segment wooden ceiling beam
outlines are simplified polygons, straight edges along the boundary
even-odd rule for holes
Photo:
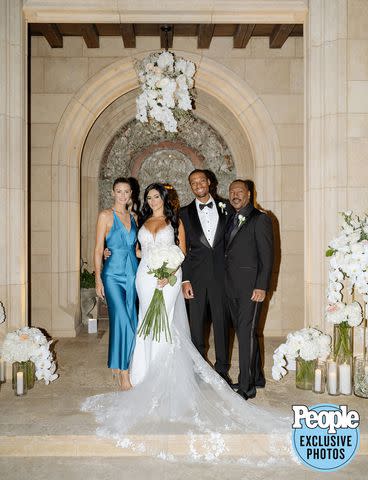
[[[81,27],[82,35],[88,49],[89,48],[99,48],[99,35],[95,24],[82,24]]]
[[[249,24],[245,25],[240,23],[237,27],[233,36],[233,47],[236,48],[246,48],[247,45],[253,33],[255,28],[255,24]]]
[[[160,25],[160,45],[162,49],[168,49],[173,47],[174,26],[174,25],[173,25],[164,24]],[[167,29],[166,31],[164,30]]]
[[[198,27],[198,32],[197,47],[200,49],[208,49],[210,46],[213,36],[215,25],[213,24],[200,24]]]
[[[50,24],[39,24],[38,26],[39,30],[46,39],[49,44],[51,48],[63,48],[63,37],[57,25],[58,24],[54,24],[48,23]]]
[[[134,24],[121,24],[121,32],[123,40],[124,46],[126,48],[136,48],[136,37],[135,33]]]
[[[280,25],[275,25],[270,36],[269,45],[270,48],[281,48],[284,44],[287,39],[290,35],[294,28],[295,24],[282,24]]]

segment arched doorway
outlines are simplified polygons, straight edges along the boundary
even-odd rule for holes
[[[74,336],[79,327],[79,297],[80,233],[80,166],[83,148],[90,129],[100,115],[113,101],[137,88],[138,84],[133,59],[125,58],[110,65],[90,79],[71,100],[62,117],[57,130],[52,152],[52,162],[55,167],[56,181],[53,194],[52,223],[52,238],[53,252],[52,273],[53,291],[58,292],[57,298],[52,298],[52,335]],[[267,110],[261,100],[247,84],[224,66],[196,55],[176,52],[180,55],[189,57],[197,64],[196,85],[198,89],[224,106],[234,120],[223,136],[229,144],[238,145],[237,138],[244,137],[248,139],[254,164],[254,177],[257,184],[258,197],[265,208],[273,210],[281,196],[281,190],[278,180],[277,170],[280,163],[280,151],[276,130]],[[241,152],[233,156],[237,174],[241,176],[247,174]],[[210,110],[210,105],[203,107],[203,116],[214,117]]]

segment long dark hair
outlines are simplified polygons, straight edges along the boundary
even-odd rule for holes
[[[165,218],[166,223],[172,225],[174,231],[175,243],[177,246],[179,243],[178,235],[179,227],[179,218],[175,213],[170,201],[168,192],[162,183],[152,183],[145,189],[144,196],[144,202],[142,207],[140,220],[139,225],[140,227],[151,217],[153,212],[147,201],[147,197],[150,191],[155,190],[159,192],[160,196],[163,201],[163,210]]]

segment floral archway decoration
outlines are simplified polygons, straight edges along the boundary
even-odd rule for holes
[[[162,124],[165,130],[169,132],[177,132],[177,120],[183,112],[187,112],[193,109],[194,89],[194,76],[196,71],[196,67],[194,63],[183,58],[177,58],[174,53],[167,51],[162,51],[164,52],[151,54],[143,59],[138,66],[138,76],[141,86],[141,92],[136,101],[137,105],[137,112],[136,119],[145,124],[152,119]]]

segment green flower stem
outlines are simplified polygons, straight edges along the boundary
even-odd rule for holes
[[[166,308],[162,289],[156,288],[142,323],[138,331],[138,335],[143,337],[144,339],[151,334],[153,339],[159,343],[161,339],[161,333],[164,333],[166,341],[171,343],[172,341]]]
[[[334,353],[335,357],[342,357],[342,360],[346,360],[347,358],[352,356],[351,332],[351,328],[348,323],[345,321],[335,326],[335,335],[337,331],[337,334],[335,339],[334,348]]]
[[[296,373],[296,383],[299,384],[310,383],[312,384],[314,376],[315,364],[315,360],[312,360],[308,361],[303,359],[299,357],[298,360],[298,367]]]

